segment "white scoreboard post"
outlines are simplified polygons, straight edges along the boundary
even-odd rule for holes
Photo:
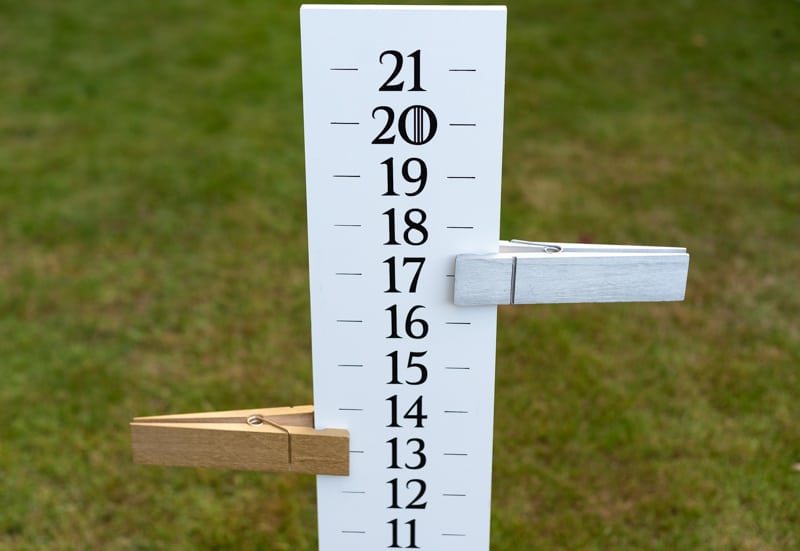
[[[488,550],[489,544],[496,316],[496,305],[465,308],[453,305],[454,258],[458,252],[494,253],[498,251],[502,146],[506,7],[310,6],[301,7],[302,65],[308,219],[315,428],[344,428],[350,431],[350,477],[318,476],[319,541],[321,551],[375,549]]]

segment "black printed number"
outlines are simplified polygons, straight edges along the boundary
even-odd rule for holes
[[[379,91],[402,91],[405,85],[405,81],[394,82],[399,77],[404,65],[404,58],[401,52],[394,50],[386,50],[379,55],[379,63],[384,64],[385,58],[389,64],[394,62],[394,66],[388,78],[379,89]],[[406,56],[412,60],[413,70],[413,84],[409,91],[426,91],[421,86],[420,82],[421,78],[421,51],[417,50]]]
[[[403,508],[399,504],[399,488],[398,490],[399,482],[396,478],[386,482],[392,486],[392,505],[388,508],[395,509],[401,508],[410,509],[425,509],[428,503],[419,501],[424,497],[427,486],[424,480],[418,479],[411,479],[407,481],[405,485],[406,489],[410,490],[414,487],[416,487],[416,495]]]
[[[421,105],[413,105],[403,109],[398,118],[396,131],[406,143],[413,145],[423,145],[431,141],[436,133],[438,125],[437,119],[433,111],[428,107]],[[372,112],[372,119],[378,119],[380,112],[384,114],[383,128],[373,140],[372,144],[395,144],[396,135],[393,131],[396,116],[393,109],[388,106],[376,106]]]

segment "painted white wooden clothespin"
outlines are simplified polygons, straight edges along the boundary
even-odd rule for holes
[[[498,254],[461,254],[456,257],[454,302],[459,305],[470,306],[484,305],[607,302],[678,301],[684,298],[688,272],[689,258],[685,248],[557,243],[544,243],[516,240],[500,241]]]

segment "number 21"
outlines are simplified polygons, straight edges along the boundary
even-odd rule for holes
[[[384,83],[379,89],[379,91],[402,91],[406,81],[394,82],[399,75],[402,69],[404,60],[403,56],[399,51],[393,50],[386,50],[379,55],[379,62],[383,65],[385,56],[391,57],[394,61],[394,68],[390,75]],[[421,78],[421,51],[417,50],[406,56],[412,59],[413,63],[413,85],[408,91],[425,91],[421,86],[420,82]]]

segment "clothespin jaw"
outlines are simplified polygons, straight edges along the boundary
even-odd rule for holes
[[[541,243],[522,241],[500,241],[498,254],[461,254],[456,257],[454,297],[454,304],[468,306],[482,305],[605,302],[678,301],[684,299],[690,257],[684,248],[556,243]]]
[[[349,475],[349,432],[343,429],[327,429],[317,430],[313,428],[313,406],[241,410],[135,418],[130,424],[134,462],[142,464],[200,467],[215,467],[244,470],[336,475]]]

